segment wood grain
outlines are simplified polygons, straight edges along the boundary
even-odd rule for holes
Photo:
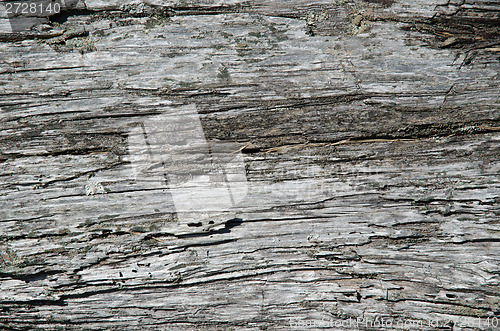
[[[359,330],[402,330],[396,323],[405,321],[407,330],[494,330],[499,315],[500,181],[499,5],[497,1],[380,0],[362,1],[215,1],[102,1],[85,0],[28,31],[0,34],[0,328],[11,330],[255,330],[354,329],[338,323],[364,319]],[[153,118],[174,113],[188,104],[196,108],[205,137],[210,144],[231,143],[243,160],[247,179],[237,184],[247,193],[228,215],[180,224],[167,182],[138,180],[130,144],[133,131]]]

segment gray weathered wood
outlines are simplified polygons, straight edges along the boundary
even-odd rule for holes
[[[367,321],[393,321],[386,329],[402,330],[395,323],[406,322],[407,330],[438,329],[430,321],[450,330],[468,329],[461,324],[474,323],[469,329],[497,329],[492,324],[500,314],[500,231],[500,77],[499,2],[482,0],[260,1],[107,1],[82,0],[66,15],[53,17],[29,31],[0,34],[0,328],[11,329],[83,329],[122,330],[155,329],[237,330],[342,329],[337,323],[363,317]],[[189,104],[198,110],[206,139],[213,143],[232,142],[243,152],[248,191],[244,200],[233,211],[237,218],[204,219],[198,224],[178,224],[166,183],[137,181],[130,155],[129,136],[135,127],[159,115],[172,113]],[[358,330],[379,329],[376,324],[359,324]],[[10,24],[4,17],[0,27]]]

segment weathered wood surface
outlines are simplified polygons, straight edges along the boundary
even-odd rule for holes
[[[443,329],[496,329],[491,318],[500,315],[500,226],[500,90],[499,2],[470,0],[275,1],[88,1],[28,32],[1,35],[0,50],[0,328],[17,330],[30,329],[202,329],[274,330],[335,328],[336,322],[359,318],[393,321],[395,330],[397,321],[406,321],[408,329],[438,329],[427,321],[439,322]],[[134,178],[128,143],[131,130],[151,117],[175,111],[186,104],[197,108],[207,140],[236,142],[244,155],[248,193],[231,218],[179,228],[171,200],[161,182],[145,188]],[[359,330],[378,329],[377,325],[361,324]],[[459,322],[477,323],[468,328]]]

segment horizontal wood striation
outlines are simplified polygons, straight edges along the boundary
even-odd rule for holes
[[[295,330],[333,328],[339,322],[360,318],[413,322],[407,329],[438,329],[428,323],[435,320],[445,330],[453,319],[456,326],[499,317],[500,119],[499,74],[500,70],[499,7],[498,1],[408,1],[404,0],[338,1],[85,1],[27,32],[0,34],[0,312],[0,329],[81,330],[191,329],[202,330]],[[130,146],[131,132],[156,116],[173,113],[189,105],[197,110],[206,139],[213,145],[231,141],[244,160],[246,180],[235,183],[246,192],[245,198],[227,215],[184,224],[177,220],[173,194],[162,180],[162,167],[151,169],[152,180],[138,178]],[[468,329],[494,330],[494,325],[475,326]],[[358,329],[380,329],[371,324]]]

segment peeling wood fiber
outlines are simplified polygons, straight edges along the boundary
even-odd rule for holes
[[[32,28],[12,32],[16,18],[0,15],[0,330],[265,330],[344,329],[341,323],[363,319],[360,330],[380,330],[374,321],[385,321],[384,330],[402,330],[396,323],[405,322],[409,330],[495,330],[500,316],[500,148],[500,3],[486,0],[247,1],[231,0],[71,1],[59,15],[33,17]],[[192,106],[199,115],[199,128],[214,159],[216,147],[230,143],[232,155],[242,158],[244,178],[233,179],[245,193],[227,215],[191,214],[189,221],[181,222],[175,206],[176,192],[169,189],[165,165],[155,162],[142,168],[148,175],[138,176],[134,155],[147,159],[147,152],[132,154],[131,142],[135,131],[139,147],[154,144],[155,135],[141,130],[152,120]],[[168,168],[179,176],[207,161],[196,157],[188,164]]]

